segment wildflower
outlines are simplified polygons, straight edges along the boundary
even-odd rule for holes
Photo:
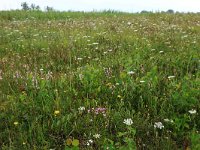
[[[162,122],[155,122],[154,124],[154,128],[159,128],[160,129],[164,128],[164,124],[163,126]]]
[[[120,95],[116,96],[119,98],[122,98],[122,96]]]
[[[127,118],[129,119],[124,119],[124,122],[123,123],[129,126],[133,124],[133,122],[131,118]]]
[[[141,80],[143,81],[140,81],[140,83],[144,83],[146,81]]]
[[[19,124],[16,120],[14,123],[15,127],[16,126]]]
[[[175,76],[168,76],[168,80],[169,79],[175,78]]]
[[[128,74],[131,75],[135,74],[135,72],[133,71],[129,71]]]
[[[93,143],[93,140],[92,139],[88,140],[88,141],[86,145],[89,146]]]
[[[164,51],[159,51],[159,53],[164,53]]]
[[[80,111],[84,111],[86,109],[84,108],[86,107],[82,106],[77,109]]]
[[[103,51],[103,54],[107,54],[106,50],[104,53]]]
[[[188,111],[190,114],[196,114],[197,111],[193,109]]]
[[[60,112],[59,110],[55,110],[54,113],[55,117],[56,116],[61,113]]]
[[[111,84],[110,82],[105,85],[111,87],[112,86],[112,82]]]
[[[89,109],[88,112],[88,113],[92,112],[97,115],[99,114],[103,114],[103,116],[106,116],[106,110],[108,109],[101,107],[96,108],[95,109],[93,108]]]
[[[170,119],[167,118],[163,120],[166,122],[170,122],[173,123],[174,121]]]
[[[127,25],[131,25],[133,23],[129,22],[128,21]]]
[[[99,134],[94,134],[93,137],[97,139],[100,138],[101,135]]]
[[[104,108],[98,107],[100,108],[96,108],[94,112],[96,113],[94,114],[99,114],[100,113],[105,114],[106,108]]]
[[[81,57],[77,58],[77,60],[82,60],[84,58],[79,58]]]

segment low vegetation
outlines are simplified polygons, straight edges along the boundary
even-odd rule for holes
[[[0,16],[0,143],[1,150],[18,149],[22,150],[33,149],[65,149],[131,149],[166,149],[170,150],[185,149],[200,150],[200,78],[200,14],[168,14],[154,13],[134,14],[114,12],[110,11],[85,13],[81,12],[52,12],[30,11],[1,11]]]

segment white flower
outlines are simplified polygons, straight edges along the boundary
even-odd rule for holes
[[[175,76],[168,76],[168,80],[169,79],[175,78]]]
[[[140,83],[144,83],[146,81],[141,80],[143,81],[140,81]]]
[[[174,121],[170,119],[167,118],[163,120],[166,122],[170,122],[173,123]]]
[[[77,109],[80,111],[84,111],[86,109],[84,108],[86,107],[82,106]]]
[[[121,84],[117,83],[116,83],[117,86]]]
[[[93,143],[93,140],[91,139],[89,140],[88,141],[88,142]]]
[[[101,135],[99,134],[94,134],[93,137],[97,139],[98,137],[99,139]]]
[[[77,60],[82,60],[84,58],[79,58],[81,57],[77,58]]]
[[[88,140],[89,141],[85,144],[88,145],[88,146],[93,143],[93,140],[92,139]]]
[[[91,43],[94,45],[98,45],[100,43]]]
[[[196,114],[197,111],[193,109],[188,111],[190,114]]]
[[[130,126],[131,124],[132,126],[133,122],[131,118],[127,118],[129,119],[124,119],[124,122],[123,123]]]
[[[106,50],[105,52],[102,53],[107,54]]]
[[[135,72],[133,71],[129,71],[128,74],[131,75],[135,74]]]
[[[160,129],[164,128],[164,124],[163,126],[162,122],[155,122],[154,124],[154,128],[159,128]]]
[[[133,23],[129,22],[128,21],[127,25],[131,25]]]

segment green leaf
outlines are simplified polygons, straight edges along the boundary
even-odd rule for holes
[[[121,72],[120,74],[120,78],[124,79],[125,77],[126,79],[126,73],[125,72]]]
[[[72,145],[74,146],[78,146],[79,144],[79,140],[75,139],[72,141]]]
[[[118,137],[121,137],[127,134],[126,132],[118,132]]]

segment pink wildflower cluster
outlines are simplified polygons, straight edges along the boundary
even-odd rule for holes
[[[88,110],[88,113],[92,112],[97,115],[99,114],[103,114],[103,116],[106,116],[106,108],[100,107],[96,107],[98,108],[92,108]]]

